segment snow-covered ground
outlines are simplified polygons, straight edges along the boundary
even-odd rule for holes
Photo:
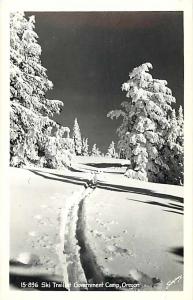
[[[62,255],[63,251],[63,245],[61,229],[63,222],[66,200],[72,197],[73,193],[77,193],[80,189],[84,187],[84,182],[75,182],[72,177],[69,182],[68,174],[64,180],[62,172],[54,170],[30,170],[10,168],[10,191],[11,201],[10,224],[10,281],[13,286],[20,287],[20,282],[38,282],[38,288],[41,289],[41,282],[56,281],[58,282],[63,281],[63,259]],[[44,286],[42,290],[50,290],[50,286]]]
[[[183,219],[182,213],[183,205],[180,203],[170,199],[135,193],[115,191],[110,189],[98,189],[86,200],[84,216],[86,219],[86,225],[85,234],[93,256],[98,266],[100,266],[103,276],[113,283],[127,282],[130,283],[137,282],[140,284],[139,289],[146,290],[154,289],[163,290],[175,290],[182,289],[183,280],[182,279],[169,286],[169,282],[178,277],[183,275],[183,261],[182,256],[178,256],[174,253],[181,250],[183,245],[182,219]],[[160,282],[158,285],[153,284]]]
[[[11,213],[10,218],[10,278],[11,288],[20,287],[22,282],[30,282],[29,288],[48,290],[53,289],[88,290],[182,290],[183,286],[183,187],[140,182],[126,178],[122,173],[128,161],[88,157],[90,158],[76,158],[72,170],[59,171],[44,169],[30,170],[10,168]]]

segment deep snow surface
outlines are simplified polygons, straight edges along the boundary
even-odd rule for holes
[[[98,284],[102,282],[102,290],[124,290],[132,289],[128,284],[139,284],[133,289],[142,290],[183,290],[183,187],[139,182],[135,180],[130,180],[122,174],[128,161],[119,160],[92,158],[76,158],[72,170],[59,171],[44,169],[30,170],[10,168],[11,213],[10,218],[10,279],[11,287],[20,287],[22,281],[29,282],[38,282],[36,289],[78,290],[87,288],[72,287],[78,283]],[[57,288],[53,286],[53,280],[62,284]],[[48,284],[47,288],[41,285],[43,281]],[[126,282],[125,286],[121,286],[121,282]],[[112,283],[106,285],[106,281]]]

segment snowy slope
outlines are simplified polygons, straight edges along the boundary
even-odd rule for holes
[[[61,180],[63,179],[50,174],[54,171],[45,170],[41,174],[39,171],[10,168],[11,184],[10,190],[11,194],[10,235],[10,281],[15,287],[20,287],[20,281],[31,282],[38,282],[38,289],[41,289],[41,281],[63,281],[63,269],[58,252],[62,253],[63,249],[60,239],[60,231],[62,212],[64,208],[67,198],[71,196],[74,191],[81,187],[72,183],[67,183]],[[46,287],[42,289],[47,290]],[[51,289],[47,287],[49,291]]]
[[[109,189],[98,188],[85,203],[85,211],[86,225],[85,234],[87,241],[91,248],[91,252],[104,277],[111,283],[124,282],[132,283],[137,281],[140,284],[139,289],[146,290],[156,289],[157,290],[181,290],[183,285],[182,277],[173,285],[169,286],[169,282],[183,274],[183,259],[181,255],[174,254],[183,247],[183,206],[180,202],[169,199],[141,194],[116,191]],[[158,286],[154,286],[154,282],[159,282]]]
[[[21,281],[39,282],[34,289],[81,290],[182,290],[183,280],[183,187],[145,183],[129,179],[123,176],[123,168],[117,160],[93,158],[76,159],[71,170],[62,171],[43,169],[30,170],[10,168],[11,211],[10,222],[10,281],[13,287],[20,287]],[[42,287],[42,282],[46,282],[50,286]],[[58,282],[58,287],[54,286],[54,282]],[[109,282],[109,287],[104,284]],[[125,281],[125,286],[120,285]]]

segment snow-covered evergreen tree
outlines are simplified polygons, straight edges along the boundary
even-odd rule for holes
[[[169,124],[169,128],[167,133],[165,146],[163,150],[164,157],[165,157],[169,166],[169,169],[167,173],[167,182],[171,184],[183,184],[184,170],[184,139],[183,124],[184,126],[183,111],[181,106],[180,106],[177,117],[176,118],[176,113],[174,109],[173,110],[170,119]]]
[[[108,149],[107,152],[106,156],[113,158],[117,158],[118,157],[118,153],[117,155],[115,148],[115,144],[113,140],[110,144]]]
[[[182,106],[180,106],[178,111],[178,115],[177,117],[179,132],[177,141],[179,146],[178,151],[179,151],[177,163],[176,165],[179,166],[178,173],[178,179],[177,184],[178,184],[182,185],[184,182],[184,118]],[[178,169],[176,168],[175,168],[176,170]],[[176,177],[177,179],[177,176]]]
[[[55,135],[59,142],[61,149],[66,150],[67,150],[72,154],[74,154],[74,143],[72,138],[70,138],[70,129],[68,127],[58,126],[57,128],[57,132],[56,130]]]
[[[41,48],[37,41],[38,36],[34,30],[35,26],[35,19],[32,15],[28,20],[23,13],[11,13],[10,18],[10,103],[11,107],[10,114],[10,165],[15,166],[41,164],[45,157],[45,146],[47,139],[51,134],[52,128],[55,122],[49,118],[55,113],[59,113],[63,104],[61,101],[55,100],[48,100],[45,93],[53,87],[52,82],[48,80],[46,73],[46,69],[42,66],[40,58],[41,52]]]
[[[81,155],[82,151],[82,143],[81,134],[79,126],[77,119],[78,118],[75,118],[73,130],[73,134],[74,148],[76,155]]]
[[[91,151],[91,156],[96,156],[97,157],[101,156],[101,152],[97,146],[95,145],[97,144],[94,144]]]
[[[162,154],[162,150],[164,146],[169,125],[168,117],[172,109],[171,105],[176,101],[172,94],[171,90],[167,86],[167,82],[163,80],[153,79],[149,71],[152,67],[151,63],[146,63],[134,69],[129,75],[129,80],[122,85],[122,90],[126,92],[126,96],[128,100],[121,103],[122,109],[109,112],[107,117],[115,118],[123,117],[122,125],[117,130],[119,138],[118,148],[124,152],[125,157],[130,160],[131,164],[126,173],[127,177],[135,178],[147,181],[147,180],[155,182],[166,182],[166,173],[168,172],[169,168],[167,161]]]
[[[70,165],[71,164],[72,154],[72,144],[70,143],[69,132],[70,131],[68,127],[59,126],[58,125],[54,136],[50,136],[47,141],[46,146],[45,152],[46,162],[45,166],[49,168],[54,168],[61,169]],[[66,133],[67,133],[67,137],[62,136]]]
[[[84,156],[88,156],[89,155],[89,151],[88,138],[83,138],[82,143],[82,155]]]

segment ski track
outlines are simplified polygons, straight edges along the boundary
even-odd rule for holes
[[[96,185],[96,174],[90,173],[90,177],[88,185],[85,187],[81,187],[78,191],[74,192],[71,196],[67,198],[64,207],[61,212],[60,221],[61,219],[60,230],[60,243],[56,247],[56,251],[59,257],[61,263],[63,267],[63,279],[65,286],[66,290],[87,290],[86,286],[87,282],[84,269],[83,269],[80,256],[80,247],[79,242],[77,238],[77,228],[79,221],[79,210],[81,202],[86,198],[93,192]],[[81,285],[86,287],[82,288],[76,287],[76,283]]]
[[[77,191],[72,194],[66,201],[65,205],[62,210],[60,218],[61,222],[60,227],[60,243],[56,247],[57,253],[59,257],[61,264],[63,268],[63,279],[66,290],[72,291],[93,290],[89,288],[87,284],[94,283],[100,283],[105,281],[105,277],[96,262],[96,260],[90,247],[85,235],[85,210],[84,203],[87,198],[92,194],[97,186],[98,178],[101,172],[96,171],[94,172],[90,172],[90,177],[87,186],[82,187]],[[79,286],[77,288],[77,282]]]
[[[126,282],[130,284],[138,282],[149,287],[152,291],[154,286],[161,281],[157,278],[152,278],[138,270],[133,270],[134,274],[130,274],[127,278],[118,277],[113,275],[105,276],[96,261],[96,259],[87,239],[85,233],[86,224],[85,223],[85,200],[94,192],[97,187],[97,183],[101,174],[98,172],[92,172],[88,183],[86,187],[82,187],[71,195],[66,201],[65,206],[61,212],[60,221],[61,219],[60,232],[60,243],[56,248],[63,270],[63,279],[66,289],[70,291],[95,290],[95,288],[89,287],[89,284],[99,284],[106,281],[106,280],[112,283],[120,282]],[[96,290],[107,290],[104,287]],[[112,291],[118,288],[111,288]],[[113,249],[114,252],[117,249]]]

